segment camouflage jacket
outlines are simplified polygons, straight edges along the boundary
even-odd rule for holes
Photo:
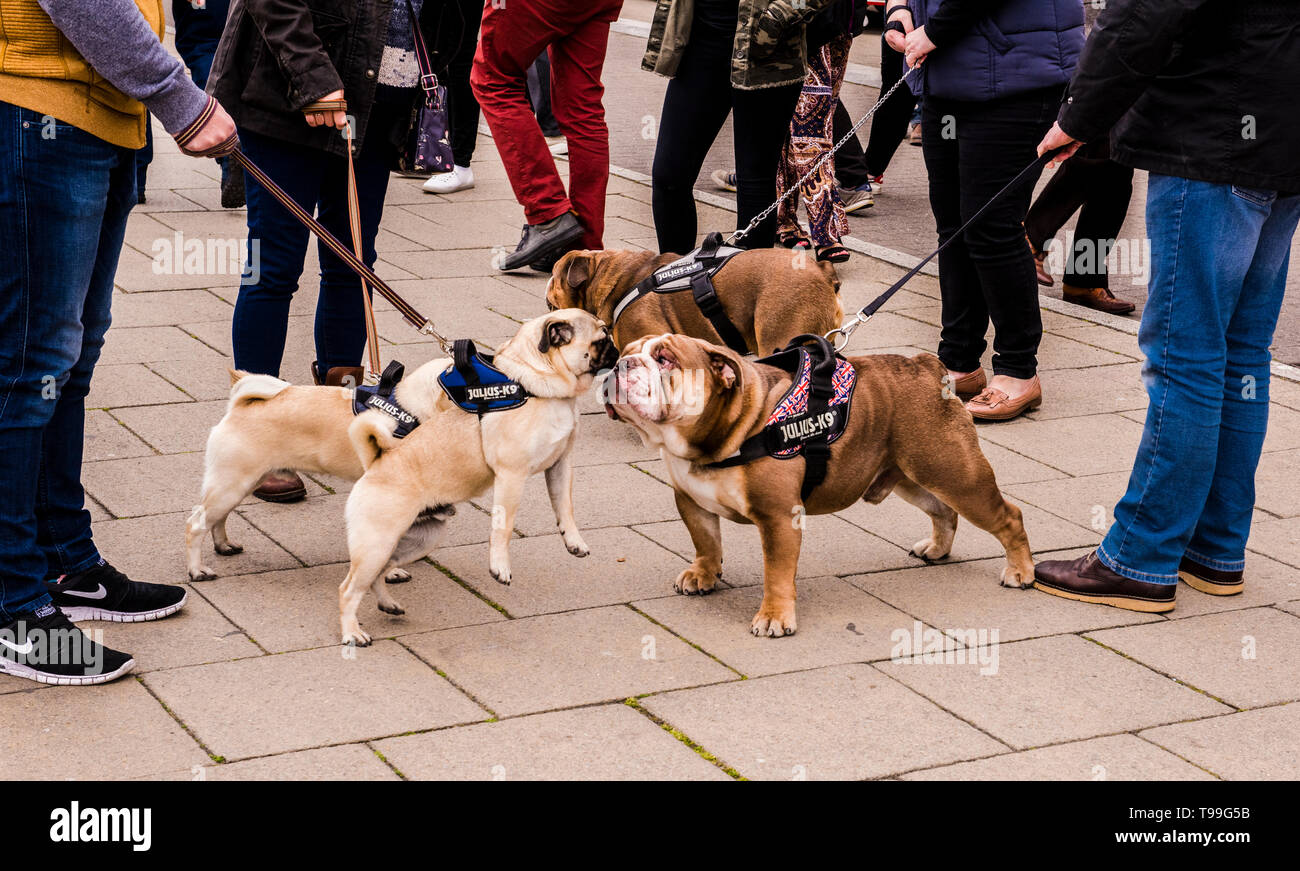
[[[734,87],[745,90],[779,86],[803,81],[807,71],[805,29],[807,20],[835,0],[740,0],[737,27],[733,48],[730,82]],[[658,0],[642,65],[644,69],[669,77],[674,76],[688,42],[695,9],[694,0]]]

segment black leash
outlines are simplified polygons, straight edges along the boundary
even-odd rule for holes
[[[1068,145],[1041,154],[1023,169],[1009,182],[982,206],[955,232],[936,249],[919,262],[885,291],[861,309],[850,322],[826,334],[826,338],[833,341],[836,351],[842,350],[857,327],[865,323],[899,290],[924,267],[979,219],[988,209],[1020,184],[1031,173],[1039,171]]]

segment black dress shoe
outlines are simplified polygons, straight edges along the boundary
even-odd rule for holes
[[[520,242],[515,251],[503,258],[498,268],[502,271],[514,270],[563,252],[580,239],[584,231],[573,212],[567,212],[554,219],[535,225],[525,225]]]
[[[46,586],[56,606],[72,621],[99,620],[124,623],[154,621],[175,613],[185,606],[187,595],[184,587],[172,585],[143,583],[133,581],[102,559],[98,565],[74,575],[64,575],[56,581],[47,581]]]
[[[1181,580],[1198,591],[1212,595],[1225,596],[1240,594],[1244,589],[1244,574],[1243,570],[1231,571],[1216,570],[1199,564],[1184,556],[1180,563],[1178,573]]]
[[[1174,609],[1176,584],[1161,584],[1132,580],[1119,575],[1101,562],[1095,551],[1075,560],[1056,560],[1040,562],[1035,568],[1035,588],[1050,594],[1080,601],[1109,605],[1128,610],[1152,613],[1163,613]]]

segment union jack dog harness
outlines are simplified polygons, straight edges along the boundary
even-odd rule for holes
[[[650,293],[672,293],[690,290],[696,304],[726,345],[741,354],[748,354],[749,350],[743,336],[727,316],[717,296],[712,277],[735,255],[741,253],[742,249],[723,244],[721,233],[713,232],[706,237],[700,247],[686,255],[660,268],[628,290],[622,297],[616,300],[609,321],[611,333],[618,319],[628,306]]]
[[[755,362],[780,368],[794,374],[793,383],[772,410],[762,430],[745,440],[734,455],[709,465],[719,468],[745,464],[766,456],[787,460],[802,455],[806,464],[800,499],[806,500],[826,476],[831,444],[841,436],[848,422],[856,376],[853,365],[835,352],[829,341],[820,336],[806,334],[794,338],[785,349]]]

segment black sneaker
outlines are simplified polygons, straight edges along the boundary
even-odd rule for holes
[[[131,580],[102,559],[97,566],[74,575],[64,575],[56,581],[47,581],[47,587],[55,603],[72,621],[97,620],[123,623],[152,621],[168,616],[180,610],[186,602],[187,594],[184,588],[179,586],[140,583]]]
[[[77,686],[107,683],[123,676],[134,668],[135,660],[128,655],[103,646],[81,632],[57,607],[47,605],[35,612],[0,628],[0,673],[48,684]]]
[[[524,225],[521,239],[515,251],[503,258],[498,267],[502,271],[510,271],[565,251],[582,237],[584,231],[576,216],[571,212],[566,212],[556,218],[537,225]]]

